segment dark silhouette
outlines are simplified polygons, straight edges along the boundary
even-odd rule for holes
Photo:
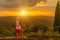
[[[58,10],[60,10],[59,6],[60,8],[59,2],[60,1],[58,1],[55,14],[54,26],[54,31],[56,31],[60,32],[60,11]]]

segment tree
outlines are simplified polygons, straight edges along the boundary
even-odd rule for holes
[[[58,30],[59,32],[60,27],[60,10],[59,12],[60,8],[59,1],[58,1],[55,14],[54,26],[55,29],[54,30],[55,32],[57,28]],[[58,29],[58,28],[59,28],[59,29]]]

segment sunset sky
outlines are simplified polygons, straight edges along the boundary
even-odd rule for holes
[[[41,1],[36,3],[35,5],[31,6],[31,2],[30,5],[28,4],[30,6],[24,6],[26,7],[22,6],[17,8],[12,7],[14,8],[10,8],[5,6],[1,6],[2,5],[1,2],[2,4],[4,0],[2,1],[0,1],[0,12],[0,16],[41,16],[39,15],[48,16],[54,16],[55,10],[56,5],[58,0],[45,0],[47,1],[43,0]],[[32,4],[34,2],[33,0]],[[5,5],[5,3],[3,4]],[[20,4],[19,3],[19,5],[20,5]],[[9,6],[9,5],[8,4],[8,6]],[[16,6],[17,6],[17,5],[16,4]],[[23,14],[22,15],[22,13],[23,13]]]

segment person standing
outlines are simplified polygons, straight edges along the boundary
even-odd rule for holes
[[[21,27],[22,27],[22,24],[19,18],[17,16],[16,21],[16,40],[18,40],[20,34],[21,40],[23,40],[23,31]]]

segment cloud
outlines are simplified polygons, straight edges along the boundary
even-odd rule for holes
[[[41,2],[36,4],[35,6],[31,7],[31,9],[36,8],[36,9],[39,8],[40,9],[41,7],[45,7],[43,9],[48,6],[49,8],[49,5],[51,9],[52,8],[54,7],[55,8],[58,1],[59,0],[46,0],[46,2],[42,1]]]
[[[0,0],[0,7],[10,8],[14,8],[19,7],[20,3],[19,4],[19,0]]]
[[[0,0],[0,7],[7,8],[16,8],[21,6],[25,6],[25,5],[29,7],[31,7],[35,5],[41,1],[47,2],[45,1],[47,0]]]
[[[56,6],[58,0],[47,0],[46,4],[49,6]]]
[[[32,6],[30,7],[34,6],[42,1],[45,2],[47,1],[45,0],[32,0],[28,1],[28,6]]]

